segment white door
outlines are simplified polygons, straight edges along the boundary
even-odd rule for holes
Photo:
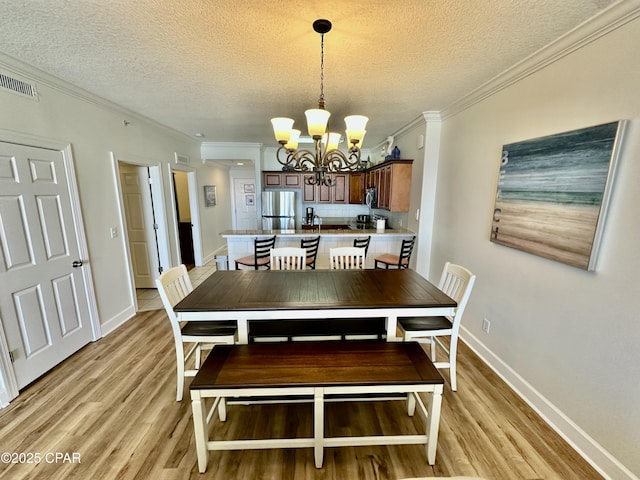
[[[0,316],[11,354],[18,388],[22,388],[91,341],[92,333],[89,306],[89,293],[86,289],[77,233],[75,227],[63,154],[59,151],[0,142],[0,269]]]
[[[120,177],[128,238],[135,284],[135,288],[155,288],[154,280],[159,274],[159,267],[158,250],[148,171],[146,167],[131,165],[120,163]]]
[[[234,229],[241,230],[257,230],[256,190],[256,183],[255,178],[234,178],[234,219],[235,225]]]

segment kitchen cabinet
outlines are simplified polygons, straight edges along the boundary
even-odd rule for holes
[[[303,197],[302,201],[305,203],[332,204],[344,204],[348,203],[349,193],[349,173],[330,174],[336,185],[332,187],[330,187],[323,185],[303,185]]]
[[[296,172],[283,172],[263,171],[263,188],[301,188],[303,179],[301,174]]]
[[[365,176],[367,175],[363,172],[355,172],[349,174],[349,195],[348,204],[363,204],[364,202]]]
[[[391,160],[375,166],[368,170],[366,174],[366,186],[376,188],[378,199],[378,204],[377,208],[388,210],[392,212],[405,212],[409,210],[411,177],[412,165],[413,160]]]

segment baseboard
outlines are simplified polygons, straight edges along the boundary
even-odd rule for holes
[[[539,392],[469,331],[461,325],[460,339],[470,348],[532,408],[595,469],[608,480],[640,480],[639,478],[577,425],[566,415]]]
[[[136,315],[135,307],[131,306],[119,313],[114,317],[101,324],[102,335],[103,337],[107,335],[115,330],[122,325],[127,321]]]

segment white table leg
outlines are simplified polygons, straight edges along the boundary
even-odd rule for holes
[[[204,399],[200,397],[200,392],[197,390],[191,390],[192,404],[192,409],[196,447],[198,463],[198,468],[200,473],[204,473],[207,467],[209,451],[207,446],[208,442],[207,414]]]
[[[394,342],[399,341],[397,334],[397,315],[391,315],[386,318],[387,340],[387,342]]]
[[[248,322],[246,318],[237,318],[238,336],[238,344],[248,344]]]
[[[437,385],[434,390],[428,410],[427,429],[427,443],[426,447],[427,451],[427,459],[430,466],[435,464],[439,425],[443,389],[442,385]]]
[[[316,468],[321,468],[323,463],[324,432],[324,389],[320,387],[314,389],[314,456]]]

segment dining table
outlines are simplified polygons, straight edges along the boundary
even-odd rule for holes
[[[271,270],[222,270],[214,272],[173,308],[180,321],[237,320],[239,345],[249,343],[249,321],[291,319],[385,318],[386,335],[387,341],[399,341],[396,330],[398,317],[453,315],[457,303],[413,269],[361,269],[351,270],[317,269],[293,271]]]

